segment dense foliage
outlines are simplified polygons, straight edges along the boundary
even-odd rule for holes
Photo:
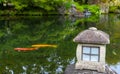
[[[45,10],[46,11],[57,10],[57,8],[65,3],[67,1],[61,0],[51,0],[53,1],[49,0],[0,0],[0,1],[2,7],[0,8],[4,8],[8,9],[6,8],[10,9],[11,6],[13,6],[12,9],[21,10],[38,10],[39,12],[39,9]]]
[[[87,7],[91,12],[95,14],[99,12],[100,8],[99,6],[100,4],[99,0],[89,0],[91,1],[87,0],[51,0],[53,1],[49,0],[0,0],[0,14],[9,14],[7,15],[11,14],[9,15],[22,14],[36,14],[34,15],[39,14],[39,15],[44,14],[56,14],[61,13],[58,11],[62,11],[63,14],[64,10],[66,14],[67,13],[69,9],[72,5],[75,5],[79,12],[80,10],[80,12],[84,11],[84,9],[87,5]],[[105,2],[103,3],[107,2],[109,3],[110,7],[110,12],[117,11],[115,12],[119,12],[118,10],[120,7],[119,8],[120,2],[117,0],[112,0],[108,2],[109,1],[107,0],[103,0],[100,2]],[[113,7],[114,6],[116,7]]]

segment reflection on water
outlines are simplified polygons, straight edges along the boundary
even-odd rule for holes
[[[119,74],[120,74],[120,63],[119,63],[115,65],[111,65],[110,67],[114,70]]]
[[[77,44],[72,41],[73,38],[81,31],[88,28],[89,27],[94,26],[101,30],[102,30],[110,34],[111,44],[107,46],[106,63],[109,65],[116,71],[120,74],[119,70],[120,68],[120,63],[119,65],[120,59],[120,45],[119,47],[120,39],[120,16],[118,15],[101,15],[100,17],[98,16],[92,16],[88,18],[74,18],[55,16],[50,16],[30,17],[13,17],[5,18],[7,17],[0,18],[0,66],[0,74],[21,74],[19,73],[26,74],[52,74],[62,74],[64,71],[67,65],[72,64],[74,64],[76,60],[76,50]],[[27,47],[25,48],[31,47],[32,44],[39,44],[37,43],[48,44],[55,44],[59,46],[56,48],[49,48],[51,47],[43,48],[39,48],[38,50],[26,52],[18,52],[14,51],[14,48],[19,48],[19,47],[23,48]]]

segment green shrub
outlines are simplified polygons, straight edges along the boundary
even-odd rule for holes
[[[81,11],[82,13],[84,10],[84,6],[79,4],[80,3],[74,2],[75,5],[77,9]]]
[[[65,2],[65,8],[68,9],[71,7],[72,3],[71,2],[67,2],[66,4]]]
[[[86,10],[86,8],[93,14],[99,14],[99,9],[100,11],[99,6],[95,5],[76,5],[77,9],[83,12],[85,8]]]
[[[99,6],[95,5],[92,5],[88,6],[88,9],[94,14],[99,14],[100,11]]]
[[[109,11],[110,12],[114,13],[118,8],[117,6],[110,6]]]

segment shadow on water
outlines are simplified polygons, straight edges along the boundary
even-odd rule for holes
[[[10,19],[6,18],[7,17],[0,18],[0,61],[0,70],[1,70],[0,74],[4,74],[9,73],[14,74],[21,73],[30,74],[34,73],[47,74],[62,74],[64,71],[67,65],[72,64],[74,64],[76,60],[76,46],[78,45],[71,40],[81,31],[88,28],[93,26],[108,33],[110,35],[111,43],[110,45],[107,45],[106,63],[111,66],[114,70],[120,73],[118,70],[120,66],[120,45],[119,47],[120,39],[120,16],[118,15],[101,15],[99,16],[93,16],[86,18],[74,18],[59,16],[45,16],[35,17],[31,16],[27,17],[10,17]],[[41,44],[39,43],[46,44],[55,44],[59,46],[56,48],[52,48],[46,47],[48,48],[39,48],[38,50],[25,52],[18,52],[14,51],[14,48],[21,47],[31,47],[31,45],[36,44]]]

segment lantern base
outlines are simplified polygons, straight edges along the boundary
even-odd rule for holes
[[[80,61],[82,62],[77,62],[75,65],[75,69],[80,69],[81,70],[86,69],[91,70],[95,70],[99,72],[105,72],[105,64],[100,62],[95,62],[91,61],[93,62],[89,61]]]

